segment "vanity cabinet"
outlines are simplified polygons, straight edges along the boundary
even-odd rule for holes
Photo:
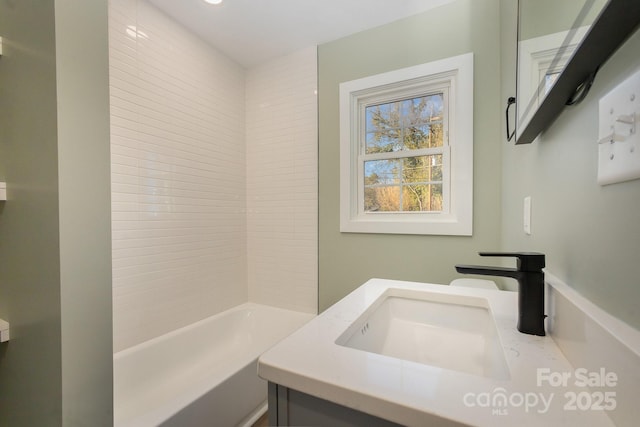
[[[311,425],[321,426],[344,427],[362,426],[373,427],[400,427],[400,425],[378,417],[331,402],[275,383],[269,382],[268,389],[269,426],[278,426]]]
[[[614,426],[605,410],[566,410],[565,392],[579,394],[585,389],[569,382],[566,387],[537,382],[537,370],[542,366],[550,372],[571,373],[576,369],[566,359],[552,337],[523,334],[517,330],[518,295],[513,292],[378,279],[371,279],[261,355],[258,361],[258,375],[268,382],[269,423],[274,426],[304,425],[311,426],[432,426],[443,427],[512,425],[529,426],[569,425],[574,426]],[[455,304],[472,307],[480,301],[491,316],[498,342],[505,344],[485,357],[495,361],[505,359],[507,374],[495,376],[496,371],[467,372],[431,363],[420,363],[345,345],[341,336],[352,329],[364,335],[360,320],[366,318],[373,321],[372,316],[387,300],[400,297],[415,302],[448,302],[447,313],[454,313],[448,318],[452,327],[459,318],[453,311]],[[524,398],[524,393],[534,393],[538,396],[557,396],[545,406],[524,406],[524,401],[499,401],[494,399],[502,394]],[[451,349],[448,354],[450,359],[473,352],[474,340],[470,339],[457,344],[459,350]],[[411,335],[402,335],[395,329],[402,342],[411,339]],[[421,347],[433,355],[432,347]],[[375,327],[367,321],[373,333]]]

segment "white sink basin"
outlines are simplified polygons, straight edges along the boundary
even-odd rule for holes
[[[509,373],[494,321],[486,299],[478,297],[435,293],[392,288],[386,291],[336,340],[336,344],[369,352],[471,374],[498,379],[509,379]]]

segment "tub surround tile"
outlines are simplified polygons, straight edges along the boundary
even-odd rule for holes
[[[266,63],[249,71],[247,76],[247,214],[248,268],[249,297],[251,301],[309,313],[317,313],[317,98],[316,94],[317,76],[317,51],[314,46]]]
[[[317,204],[316,47],[308,48],[247,71],[207,44],[144,0],[110,0],[109,14],[112,175],[112,203],[114,351],[119,351],[249,300],[308,313],[317,313]]]
[[[245,114],[244,85],[245,71],[145,1],[135,0],[111,0],[110,5],[110,77],[112,128],[112,192],[114,335],[114,350],[118,351],[247,301],[248,297],[246,274],[246,163],[244,137]]]

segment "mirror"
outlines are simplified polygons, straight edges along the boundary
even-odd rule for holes
[[[517,105],[517,129],[524,129],[566,65],[597,16],[606,4],[606,0],[519,0],[519,12],[517,100],[521,100]]]
[[[519,0],[518,11],[518,51],[516,100],[516,144],[529,144],[552,123],[565,106],[576,104],[585,97],[599,68],[636,29],[640,23],[640,0]],[[507,109],[507,123],[510,116]],[[513,103],[511,98],[508,105]]]
[[[608,0],[519,0],[518,25],[517,104],[516,138],[518,138],[537,110],[585,36],[590,27],[606,4]]]

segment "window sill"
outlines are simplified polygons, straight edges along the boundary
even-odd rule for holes
[[[365,215],[353,218],[341,218],[340,231],[344,233],[396,234],[429,235],[472,236],[472,223],[471,214],[464,217],[457,217],[453,215],[433,214],[421,215],[423,218],[386,219],[377,215]]]

